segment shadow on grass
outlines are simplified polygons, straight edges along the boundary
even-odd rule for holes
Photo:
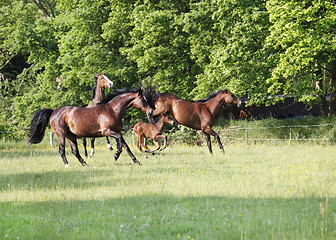
[[[65,189],[71,189],[79,187],[82,189],[89,189],[93,187],[98,187],[115,186],[126,180],[139,184],[143,177],[139,175],[133,175],[132,173],[138,166],[130,162],[125,163],[117,163],[115,168],[101,169],[96,169],[93,167],[78,166],[79,170],[68,169],[64,168],[58,171],[52,170],[53,171],[40,172],[36,173],[27,171],[23,173],[11,174],[0,174],[0,188],[4,191],[9,191],[14,189],[27,190],[33,189],[37,190],[55,189],[57,186]],[[156,173],[163,173],[167,172],[167,168],[156,167]],[[168,171],[178,171],[178,168],[170,167]],[[97,179],[105,179],[101,181]],[[134,165],[134,169],[131,165]],[[111,164],[116,164],[112,162]]]
[[[248,198],[220,197],[211,196],[205,197],[184,197],[147,195],[142,196],[84,201],[33,202],[22,205],[8,202],[0,203],[1,214],[0,219],[1,226],[0,233],[0,238],[8,237],[12,238],[29,239],[180,239],[299,239],[332,239],[336,237],[335,229],[334,214],[336,210],[335,199],[330,199],[326,209],[325,199],[315,198],[281,198],[277,199],[267,198],[262,199]],[[320,206],[324,206],[324,211],[322,215]]]

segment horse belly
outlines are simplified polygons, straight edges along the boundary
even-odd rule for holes
[[[143,131],[146,137],[153,139],[154,139],[154,137],[158,135],[159,133],[160,135],[160,132],[155,125],[150,124],[146,123],[145,123],[143,127]]]
[[[78,112],[73,114],[71,118],[69,115],[68,121],[68,125],[71,132],[77,136],[82,137],[100,137],[102,136],[99,125],[97,120],[97,116],[94,115],[96,114],[89,114],[87,113],[91,113],[86,111],[82,112]]]
[[[202,129],[201,128],[201,121],[200,117],[198,113],[198,109],[195,109],[195,105],[194,107],[192,103],[186,103],[182,102],[184,103],[178,104],[176,105],[173,110],[174,114],[174,118],[181,124],[188,127],[198,130]]]
[[[176,119],[179,123],[190,128],[196,129],[197,130],[201,130],[201,123],[199,118],[197,117],[190,116],[189,118],[184,117],[179,119]]]

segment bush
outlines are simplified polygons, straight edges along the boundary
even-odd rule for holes
[[[24,139],[26,135],[24,131],[24,130],[16,128],[16,127],[11,126],[7,124],[1,124],[0,127],[0,139],[3,140],[7,141],[10,140],[22,140]]]

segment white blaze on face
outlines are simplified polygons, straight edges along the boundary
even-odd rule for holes
[[[107,76],[103,75],[104,79],[109,83],[109,87],[112,88],[114,84],[113,83]]]

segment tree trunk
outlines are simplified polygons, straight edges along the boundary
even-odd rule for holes
[[[330,100],[330,114],[331,116],[335,116],[336,114],[336,60],[333,60],[330,64]]]
[[[327,116],[328,114],[328,106],[327,102],[326,97],[325,95],[321,96],[320,97],[321,100],[319,104],[321,115],[322,116]],[[323,85],[322,81],[316,81],[316,90],[321,90],[319,89],[323,90]]]
[[[321,79],[320,81],[321,70],[318,66],[317,61],[315,63],[315,67],[314,71],[316,80],[315,81],[315,88],[316,90],[320,90],[324,93],[325,93],[324,85],[323,81]],[[321,115],[322,116],[328,116],[328,106],[325,94],[321,95],[320,98],[321,100],[319,104]]]

